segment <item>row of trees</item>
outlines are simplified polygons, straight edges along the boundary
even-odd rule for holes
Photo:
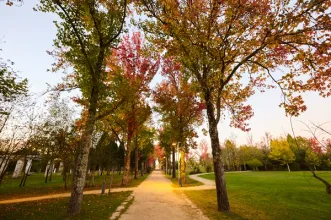
[[[75,162],[80,135],[80,120],[75,119],[75,113],[68,104],[69,99],[57,100],[50,101],[47,111],[40,109],[33,105],[23,110],[28,114],[21,114],[24,112],[19,111],[21,117],[10,118],[6,121],[1,138],[0,156],[2,160],[0,164],[1,170],[1,183],[5,176],[9,164],[18,160],[24,160],[22,180],[20,186],[24,186],[27,180],[32,164],[27,162],[31,159],[34,160],[34,166],[38,160],[39,166],[34,168],[38,171],[45,171],[45,183],[51,181],[54,168],[59,169],[59,163],[61,163],[62,173],[65,189],[71,186],[72,176],[70,173],[74,170]],[[119,143],[111,131],[97,129],[93,136],[91,154],[89,158],[88,170],[90,180],[94,179],[95,171],[101,170],[101,176],[104,170],[109,175],[111,170],[116,170],[121,171],[124,166],[125,150],[124,146]],[[146,128],[143,132],[139,133],[139,141],[137,158],[140,159],[134,164],[140,163],[144,163],[141,169],[146,170],[147,163],[146,162],[153,151],[153,131]],[[20,106],[16,106],[14,110],[10,112],[12,116]]]
[[[265,170],[274,170],[281,169],[285,165],[287,170],[290,172],[290,166],[294,170],[309,170],[310,165],[314,170],[319,169],[330,169],[330,161],[331,146],[329,141],[325,141],[325,145],[320,145],[315,138],[307,138],[299,136],[294,139],[290,134],[287,137],[271,138],[271,135],[267,134],[265,136],[271,139],[267,142],[262,142],[258,144],[237,146],[234,140],[226,140],[222,146],[223,152],[222,157],[223,157],[225,169],[231,171],[238,171],[247,170],[247,164],[251,170],[258,170],[258,168]]]
[[[87,171],[91,171],[93,179],[95,170],[98,169],[110,171],[115,169],[120,170],[124,167],[124,173],[121,185],[127,186],[129,180],[132,152],[134,152],[134,178],[138,178],[138,171],[146,169],[148,159],[153,150],[154,131],[151,119],[151,109],[146,101],[150,93],[149,85],[159,67],[160,58],[144,54],[145,46],[141,33],[137,32],[130,35],[124,36],[116,48],[102,55],[101,65],[102,71],[95,76],[89,72],[85,75],[81,62],[70,56],[78,51],[66,51],[56,50],[48,53],[55,56],[61,56],[53,68],[54,72],[77,61],[77,69],[71,74],[66,77],[64,82],[56,86],[55,92],[51,98],[52,103],[49,109],[49,114],[45,117],[36,121],[31,121],[29,136],[22,139],[25,145],[9,150],[14,154],[19,154],[18,150],[29,149],[24,155],[37,154],[49,163],[49,167],[53,167],[54,160],[61,159],[64,165],[63,176],[67,187],[67,174],[71,169],[74,173],[73,177],[71,205],[70,213],[74,214],[79,212],[81,199]],[[72,99],[84,108],[79,119],[73,120],[70,108],[64,103],[69,101],[58,102],[59,92],[72,90],[80,87],[82,94]],[[49,4],[45,1],[40,4],[39,10],[54,10],[51,6],[54,2]],[[73,44],[62,37],[54,45],[67,44]],[[80,77],[88,79],[98,78],[94,86]],[[81,6],[91,9],[97,5],[86,4]],[[76,10],[84,10],[88,9],[77,6]],[[5,148],[3,148],[1,153],[7,156]],[[94,93],[93,97],[87,97],[89,93]],[[75,45],[71,45],[70,49],[75,50]],[[62,3],[58,2],[58,7],[62,8]],[[8,161],[14,159],[9,154]],[[89,149],[93,149],[91,154],[89,157]],[[68,10],[75,10],[66,5]],[[21,124],[14,120],[13,124]],[[91,110],[94,115],[91,120]],[[46,181],[49,173],[53,173],[47,171]],[[65,30],[59,29],[66,35]],[[26,179],[27,173],[22,177]],[[82,52],[87,48],[81,48]],[[102,90],[102,94],[96,90]],[[82,56],[86,58],[84,52]],[[118,41],[117,36],[114,40]],[[98,16],[94,14],[90,16]],[[105,31],[109,31],[106,27]]]
[[[289,116],[296,116],[307,109],[299,93],[309,91],[318,91],[323,97],[330,96],[330,53],[326,48],[330,48],[330,5],[328,0],[306,1],[293,1],[271,0],[264,1],[212,0],[189,0],[185,1],[149,0],[134,1],[120,0],[115,1],[93,0],[73,1],[41,0],[37,10],[44,12],[55,13],[60,17],[60,21],[55,22],[58,32],[54,44],[55,50],[51,53],[57,60],[54,71],[69,66],[75,71],[67,77],[66,86],[59,86],[58,90],[79,88],[83,96],[78,100],[84,107],[79,145],[77,149],[77,155],[69,214],[79,214],[92,139],[96,126],[107,127],[110,123],[104,122],[108,120],[120,125],[121,129],[110,128],[118,133],[118,141],[125,143],[126,155],[130,155],[137,132],[141,123],[136,121],[136,113],[145,107],[143,99],[137,99],[139,85],[142,79],[156,71],[158,62],[146,63],[139,58],[140,53],[115,52],[124,29],[129,8],[142,15],[142,19],[135,23],[144,30],[152,45],[149,51],[162,53],[178,67],[177,72],[184,75],[178,80],[180,89],[191,94],[189,103],[202,103],[207,113],[209,135],[211,143],[218,205],[219,211],[230,211],[226,187],[222,154],[220,146],[218,124],[227,111],[232,115],[231,125],[245,131],[249,130],[247,121],[253,114],[252,107],[245,102],[258,90],[263,91],[269,88],[279,87],[284,97],[282,104]],[[173,107],[169,110],[162,107],[166,102],[161,98],[155,98],[160,112],[164,115],[163,137],[174,137],[174,140],[163,139],[166,148],[171,148],[175,142],[181,151],[186,148],[194,135],[191,128],[196,120],[184,119],[186,113],[196,109],[181,104],[181,91],[172,101]],[[129,170],[130,157],[126,156],[125,163],[125,173]],[[277,78],[274,72],[278,67],[286,67],[286,71],[277,72]],[[112,115],[123,115],[123,120],[112,119]],[[122,106],[125,111],[114,114]],[[126,173],[123,183],[128,181]],[[197,111],[192,111],[195,119]],[[125,88],[124,92],[117,88]]]
[[[231,0],[227,1],[207,0],[174,1],[158,0],[140,0],[139,5],[139,11],[151,19],[143,20],[141,27],[149,34],[152,41],[158,49],[166,51],[166,57],[172,57],[182,66],[182,70],[189,78],[197,92],[197,97],[201,98],[206,107],[209,133],[212,150],[218,206],[219,211],[229,211],[230,207],[227,194],[222,155],[220,146],[218,124],[225,112],[230,112],[232,116],[231,125],[246,131],[249,129],[246,120],[253,115],[251,106],[246,104],[247,99],[253,95],[257,89],[263,92],[266,88],[279,86],[285,98],[281,105],[285,108],[287,115],[296,116],[307,108],[299,93],[306,91],[317,91],[324,96],[330,96],[330,53],[326,50],[330,45],[330,14],[328,10],[330,6],[328,1],[283,1],[279,0],[261,1],[243,1]],[[273,72],[279,67],[285,67],[290,71],[277,72],[277,78]],[[272,86],[269,81],[275,82]]]

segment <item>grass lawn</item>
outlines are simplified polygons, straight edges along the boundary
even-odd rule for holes
[[[186,187],[199,186],[204,184],[200,182],[190,178],[188,175],[189,172],[186,172],[186,183],[181,185],[183,186],[181,187]],[[172,187],[175,188],[179,188],[180,186],[179,187],[178,177],[178,173],[177,171],[176,178],[173,179],[171,175],[166,175],[166,176],[170,181],[171,179],[172,185]]]
[[[4,200],[14,198],[18,198],[36,196],[59,193],[70,192],[70,189],[64,191],[64,185],[62,180],[62,176],[58,174],[54,174],[51,181],[47,183],[44,182],[44,173],[35,173],[28,177],[26,182],[25,187],[19,187],[21,179],[6,178],[0,187],[0,200]],[[108,183],[110,176],[104,175],[102,176],[95,176],[95,187],[89,187],[84,190],[90,190],[101,189],[102,182],[104,177],[105,177],[108,185]],[[119,188],[121,184],[122,176],[115,172],[112,184],[112,188]],[[139,185],[143,181],[147,178],[148,174],[145,174],[142,178],[139,174],[139,178],[137,180],[133,179],[130,181],[128,187],[134,187]]]
[[[42,220],[47,219],[47,220],[76,219],[108,219],[111,215],[116,209],[132,192],[127,191],[125,192],[115,192],[108,195],[85,195],[83,199],[82,207],[82,211],[80,215],[73,217],[68,218],[66,214],[69,198],[65,198],[44,200],[30,202],[26,202],[14,204],[4,204],[0,205],[0,219],[7,220],[21,219],[28,220],[38,220],[38,219]]]
[[[310,172],[248,172],[246,173],[230,173],[226,174],[227,188],[231,208],[231,212],[225,214],[217,211],[216,190],[194,191],[183,191],[210,219],[306,219],[331,219],[331,195],[326,193],[324,185],[313,177]],[[322,171],[317,174],[331,182],[331,172],[324,172]],[[205,174],[200,176],[207,179],[214,180],[214,174]]]

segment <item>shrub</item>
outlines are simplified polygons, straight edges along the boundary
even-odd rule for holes
[[[206,172],[209,172],[207,173],[212,172],[212,166],[209,164],[207,164],[206,167]]]
[[[252,168],[254,170],[258,170],[258,166],[259,167],[263,166],[262,162],[259,160],[255,158],[254,159],[247,161],[247,162],[246,164]]]
[[[150,167],[147,167],[147,171],[146,169],[147,173],[150,173],[152,171],[152,167],[148,166]]]

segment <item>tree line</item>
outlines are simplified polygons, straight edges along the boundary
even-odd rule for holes
[[[151,0],[129,1],[125,0],[111,1],[92,0],[76,1],[41,0],[35,10],[59,15],[59,20],[55,21],[57,35],[54,41],[54,50],[49,52],[56,60],[52,70],[57,71],[70,68],[64,82],[57,87],[56,91],[66,91],[78,88],[82,95],[74,99],[84,107],[79,125],[80,131],[75,160],[73,185],[68,214],[78,214],[80,210],[93,136],[97,128],[111,130],[116,139],[125,146],[124,172],[123,185],[127,184],[130,167],[130,155],[141,141],[138,134],[144,127],[142,123],[150,118],[152,108],[148,106],[146,99],[152,94],[148,85],[160,66],[166,76],[166,82],[157,86],[156,92],[152,96],[156,104],[155,109],[162,114],[162,124],[159,135],[166,149],[178,149],[184,153],[189,145],[197,145],[192,141],[195,134],[193,128],[201,123],[201,114],[207,119],[213,159],[218,207],[218,211],[230,211],[230,206],[227,194],[224,170],[226,163],[219,138],[219,130],[217,126],[226,113],[230,113],[231,119],[230,125],[245,131],[249,131],[248,121],[253,115],[253,109],[246,101],[258,91],[263,92],[267,89],[278,88],[282,94],[283,99],[280,105],[288,116],[297,116],[307,108],[300,93],[314,90],[324,97],[330,96],[330,54],[327,49],[330,45],[330,5],[328,0],[308,1],[283,1],[279,0],[257,1],[219,1],[195,0],[179,1]],[[133,33],[123,38],[129,21],[145,33],[147,50],[143,50],[140,34]],[[284,146],[284,139],[273,142],[274,146]],[[276,72],[277,68],[286,68],[286,71]],[[278,154],[274,150],[273,159]],[[172,150],[167,150],[168,156]],[[164,58],[160,60],[161,53]]]

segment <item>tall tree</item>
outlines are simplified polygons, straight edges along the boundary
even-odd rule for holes
[[[68,77],[66,86],[71,87],[60,86],[57,88],[60,90],[72,89],[72,87],[80,88],[84,99],[86,103],[86,121],[81,138],[74,174],[74,181],[68,210],[68,214],[74,215],[80,213],[87,167],[92,135],[95,122],[98,118],[98,113],[100,94],[106,93],[105,86],[103,82],[106,76],[105,63],[105,59],[111,53],[111,49],[117,45],[119,36],[122,32],[125,20],[127,7],[127,0],[106,1],[100,0],[86,0],[80,1],[41,0],[36,9],[43,12],[55,13],[60,17],[61,21],[54,21],[57,28],[57,37],[54,41],[55,50],[49,54],[56,56],[57,62],[53,69],[55,71],[71,65],[74,69],[74,74]]]
[[[173,140],[178,143],[179,151],[181,151],[181,163],[182,167],[180,176],[185,184],[185,154],[188,153],[188,145],[189,139],[194,137],[196,135],[195,130],[195,126],[202,124],[202,111],[204,107],[200,102],[192,85],[180,70],[180,64],[173,61],[173,60],[169,58],[164,60],[162,69],[162,73],[166,78],[158,85],[153,93],[154,95],[154,100],[157,105],[155,108],[158,112],[162,114],[162,121],[169,124],[171,128],[173,136]]]
[[[173,146],[173,144],[175,140],[173,139],[172,130],[169,124],[170,123],[162,123],[163,127],[160,128],[158,132],[158,139],[160,147],[164,149],[166,158],[166,168],[168,168],[170,174],[171,173],[172,174],[172,178],[176,178],[175,163],[175,146]],[[172,164],[170,164],[170,161],[172,161]],[[171,157],[172,155],[172,159],[170,159]]]
[[[125,35],[119,45],[115,50],[111,59],[116,59],[115,66],[109,63],[108,67],[111,69],[119,67],[122,72],[122,80],[126,85],[125,90],[127,98],[125,102],[125,106],[120,110],[123,113],[122,122],[127,123],[121,127],[126,130],[126,150],[124,170],[122,185],[126,186],[129,180],[130,162],[130,156],[133,148],[132,144],[139,128],[145,123],[150,116],[151,110],[145,99],[149,96],[150,92],[149,84],[158,70],[160,62],[159,56],[152,54],[147,54],[146,50],[149,46],[145,44],[144,39],[140,32],[135,32],[131,35]]]
[[[297,0],[291,1],[276,0],[252,1],[227,0],[223,1],[211,0],[170,1],[166,0],[138,0],[139,9],[149,17],[154,18],[144,20],[142,26],[147,32],[153,34],[152,38],[159,49],[166,50],[166,55],[175,56],[196,83],[201,96],[205,100],[213,155],[218,208],[221,212],[230,210],[227,193],[217,126],[224,110],[228,109],[233,115],[231,125],[247,131],[247,123],[244,122],[253,115],[252,108],[244,102],[255,93],[255,87],[262,91],[270,87],[267,80],[272,81],[281,88],[285,98],[282,105],[289,115],[297,115],[306,109],[301,96],[293,91],[319,90],[326,96],[330,95],[330,67],[331,57],[326,48],[330,47],[330,5],[328,0],[306,1]],[[276,69],[284,66],[289,69],[282,75],[278,73],[279,78],[273,74]]]

